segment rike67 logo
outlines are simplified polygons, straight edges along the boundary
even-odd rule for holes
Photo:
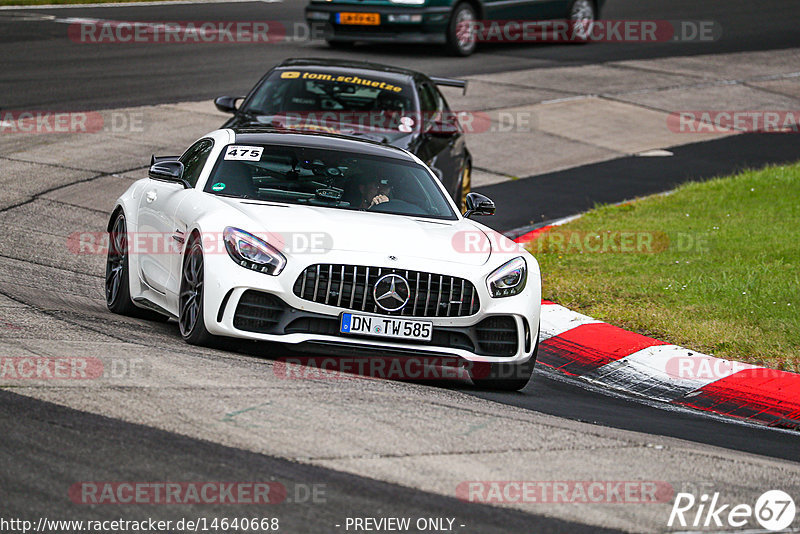
[[[697,499],[694,494],[681,492],[677,494],[668,521],[668,527],[677,528],[681,527],[710,528],[740,528],[757,524],[769,531],[783,531],[793,523],[796,513],[795,502],[789,494],[780,490],[770,490],[759,496],[754,505],[726,503],[720,500],[720,493],[716,491],[713,495],[703,494]]]

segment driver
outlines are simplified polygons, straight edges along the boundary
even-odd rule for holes
[[[350,204],[359,209],[366,210],[371,208],[376,205],[390,201],[392,193],[392,189],[387,180],[382,180],[374,176],[360,176],[353,177],[353,181],[357,183],[359,198]]]

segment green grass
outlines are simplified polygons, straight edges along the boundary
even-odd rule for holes
[[[528,247],[538,258],[543,275],[543,297],[615,325],[705,353],[785,370],[800,371],[800,164],[777,167],[682,186],[671,194],[649,197],[618,206],[598,206],[583,217],[543,235]],[[611,243],[622,244],[616,232],[633,232],[633,252],[612,252]],[[602,233],[609,235],[603,252],[590,252],[586,246],[603,249]]]

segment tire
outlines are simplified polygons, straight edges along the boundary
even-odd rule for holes
[[[448,52],[456,56],[465,57],[471,55],[477,47],[477,43],[471,23],[478,19],[475,10],[470,3],[462,2],[456,6],[451,17],[447,32],[447,48]]]
[[[471,379],[474,385],[479,388],[501,391],[518,391],[523,389],[529,381],[535,366],[538,354],[539,345],[537,332],[537,337],[536,346],[531,357],[528,361],[521,364],[502,364],[476,363],[471,367],[469,371]]]
[[[597,19],[597,14],[594,2],[593,0],[572,0],[568,14],[568,18],[570,22],[570,33],[573,38],[572,42],[582,44],[589,42],[594,23]]]
[[[179,295],[179,316],[178,321],[181,334],[184,340],[190,345],[207,346],[213,346],[217,338],[207,331],[204,320],[204,268],[202,242],[193,235],[185,252],[181,270],[181,281]]]
[[[326,40],[327,45],[331,48],[337,50],[345,50],[350,49],[354,47],[354,42],[344,41],[330,40]]]
[[[130,295],[130,285],[129,258],[127,242],[127,225],[124,212],[120,209],[112,218],[107,256],[105,280],[105,292],[107,308],[113,313],[127,316],[162,322],[168,321],[169,317],[150,310],[137,307],[133,302]]]

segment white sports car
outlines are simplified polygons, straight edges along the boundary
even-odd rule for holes
[[[108,308],[115,313],[158,319],[176,318],[183,338],[191,344],[210,344],[223,336],[285,343],[293,349],[347,355],[460,357],[469,370],[475,361],[490,372],[471,376],[479,386],[517,391],[526,385],[536,359],[541,299],[538,262],[528,252],[469,217],[494,214],[494,203],[477,193],[470,193],[464,217],[434,175],[414,154],[386,145],[325,134],[223,129],[211,132],[192,145],[181,157],[153,157],[148,178],[137,181],[118,199],[107,228],[110,235],[105,283]]]

